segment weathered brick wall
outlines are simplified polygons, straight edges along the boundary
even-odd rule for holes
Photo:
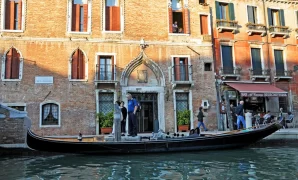
[[[20,144],[25,143],[25,139],[24,120],[22,119],[13,119],[9,118],[9,111],[0,107],[0,114],[2,114],[6,116],[5,118],[0,118],[0,144]]]

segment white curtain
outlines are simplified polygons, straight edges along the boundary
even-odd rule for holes
[[[59,114],[58,109],[58,105],[52,104],[52,114],[54,118],[58,120],[58,112]]]
[[[43,120],[45,120],[49,114],[50,112],[50,106],[51,108],[50,104],[45,104],[47,105],[43,105]]]

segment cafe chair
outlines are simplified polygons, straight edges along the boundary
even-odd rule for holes
[[[289,124],[293,124],[292,125],[294,129],[296,125],[296,121],[294,120],[294,116],[295,115],[292,114],[288,115],[285,119],[286,127],[288,123]]]

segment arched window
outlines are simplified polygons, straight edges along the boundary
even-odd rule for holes
[[[85,79],[85,57],[83,53],[80,49],[78,49],[73,53],[71,61],[71,79]]]
[[[41,105],[41,126],[60,126],[60,108],[59,104],[54,103],[50,102],[51,103],[46,103]]]
[[[4,79],[20,79],[20,55],[15,48],[11,48],[7,53],[5,56],[4,65],[5,63],[5,68]]]

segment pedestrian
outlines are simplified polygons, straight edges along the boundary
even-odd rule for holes
[[[115,124],[113,120],[113,122],[112,135],[114,135],[115,131]],[[116,106],[117,104],[120,109],[119,105],[120,107],[120,101],[116,101],[115,104]],[[122,113],[120,116],[121,116],[120,119],[121,121],[122,117]],[[118,132],[119,132],[119,131],[118,130]]]
[[[125,136],[126,119],[127,115],[127,109],[128,108],[124,107],[124,101],[121,101],[120,106],[121,112],[122,112],[121,127],[121,131],[122,135],[120,136]]]
[[[173,33],[178,33],[178,24],[176,20],[172,26],[172,29]]]
[[[199,110],[199,112],[197,116],[198,118],[198,126],[197,127],[199,130],[201,125],[203,127],[205,131],[209,131],[208,130],[205,126],[204,122],[203,121],[204,116],[205,117],[202,111],[202,107],[200,107]]]
[[[244,102],[242,99],[239,104],[236,108],[236,113],[235,111],[237,118],[237,129],[240,129],[240,123],[242,123],[244,129],[245,127],[246,129],[246,126],[244,118],[243,107]]]
[[[128,136],[132,136],[133,137],[137,136],[137,120],[136,113],[138,108],[138,104],[136,100],[133,97],[132,99],[132,95],[128,93],[126,96],[128,100],[128,116],[129,128],[129,132]]]

